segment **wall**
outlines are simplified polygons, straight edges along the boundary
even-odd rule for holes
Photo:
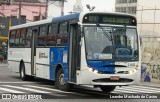
[[[28,21],[32,21],[34,20],[34,16],[45,15],[45,6],[46,8],[45,4],[39,3],[22,3],[21,15],[23,16],[24,15],[26,16],[26,20]],[[8,17],[12,16],[16,16],[18,19],[19,11],[19,3],[15,3],[12,5],[1,5],[0,8],[0,12],[4,14],[6,16],[10,16]]]
[[[142,56],[142,65],[141,80],[147,82],[155,82],[160,83],[160,46],[159,48],[160,44],[160,37],[142,37],[142,53],[143,51]]]

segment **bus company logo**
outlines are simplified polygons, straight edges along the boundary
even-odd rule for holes
[[[44,58],[48,58],[48,56],[44,53],[39,52],[39,59]]]
[[[11,99],[11,94],[2,94],[2,99]]]

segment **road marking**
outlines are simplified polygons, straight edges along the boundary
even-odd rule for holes
[[[139,86],[135,86],[133,87],[140,88],[147,89],[156,90],[160,91],[160,89],[158,88],[151,87]]]
[[[46,90],[59,92],[66,93],[73,93],[71,92],[67,92],[56,89],[49,88],[37,86],[27,85],[22,85],[24,86],[33,88],[44,89]]]
[[[151,89],[153,90],[146,88],[142,87],[138,88],[133,86],[131,87],[125,86],[127,87],[122,88],[121,86],[121,88],[117,88],[118,90],[122,89],[120,90],[126,90],[135,92],[146,93],[160,93],[160,90],[158,89],[153,89],[155,90]]]
[[[122,90],[115,90],[111,92],[114,93],[136,93],[134,92]]]
[[[122,87],[118,87],[111,93],[160,93],[160,89],[156,88],[149,87],[139,86],[126,86]]]
[[[24,81],[16,82],[4,82],[0,81],[0,84],[4,84],[15,83],[36,83],[34,82],[22,82]]]
[[[0,87],[0,90],[9,92],[14,93],[25,93],[23,92],[14,90],[6,88],[4,88]]]
[[[81,94],[76,92],[67,92],[56,89],[52,89],[54,88],[47,85],[41,85],[45,87],[34,86],[28,85],[24,85],[22,86],[33,87],[43,89],[50,90],[48,91],[53,91],[65,93],[69,93],[75,95],[88,96],[90,95]],[[46,87],[50,87],[51,88],[46,88]]]
[[[42,91],[34,89],[22,87],[17,86],[5,85],[0,85],[3,86],[13,88],[25,90],[34,92],[39,93],[49,93],[51,92]]]

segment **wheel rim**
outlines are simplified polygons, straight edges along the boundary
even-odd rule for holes
[[[60,86],[61,85],[65,85],[64,76],[64,74],[60,74],[59,79]]]

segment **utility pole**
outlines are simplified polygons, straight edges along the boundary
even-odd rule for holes
[[[64,14],[64,0],[62,0],[61,3],[62,3],[61,8],[61,16],[65,15]]]
[[[48,4],[49,0],[46,0],[46,5],[45,16],[46,20],[47,19],[48,13]]]
[[[127,12],[125,13],[129,13],[129,0],[127,0],[127,11],[126,9]]]
[[[22,0],[20,0],[19,3],[19,18],[18,16],[19,20],[19,24],[21,24],[21,6]]]

